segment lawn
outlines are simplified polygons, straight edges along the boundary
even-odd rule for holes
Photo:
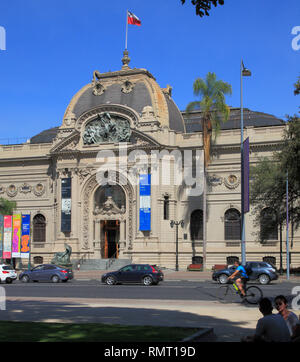
[[[164,327],[146,326],[130,326],[102,324],[91,324],[93,323],[82,324],[52,323],[30,322],[22,322],[0,321],[0,338],[1,342],[179,342],[184,338],[196,333],[197,329],[193,328]]]

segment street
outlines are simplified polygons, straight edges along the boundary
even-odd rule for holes
[[[71,282],[55,284],[51,283],[31,283],[25,284],[17,281],[10,285],[0,284],[5,288],[6,300],[6,310],[0,310],[0,320],[63,322],[76,322],[107,323],[137,325],[157,325],[213,328],[218,341],[239,341],[241,337],[252,333],[258,319],[261,315],[257,307],[243,304],[238,299],[236,303],[220,303],[215,296],[220,284],[210,281],[165,281],[156,286],[146,287],[142,285],[119,285],[109,286],[101,284],[99,280],[72,280]],[[270,285],[260,286],[265,296],[272,298],[279,294],[287,295],[290,302],[292,299],[291,290],[298,284],[289,282],[274,282]]]

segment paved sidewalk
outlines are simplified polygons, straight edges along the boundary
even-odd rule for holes
[[[192,281],[207,281],[205,280],[212,281],[212,271],[176,271],[167,269],[163,271],[165,277],[165,281],[185,280]],[[106,270],[79,270],[81,271],[74,270],[74,279],[79,280],[91,280],[100,279],[103,274],[109,272]],[[289,283],[290,282],[300,283],[300,276],[290,275]],[[283,282],[287,281],[286,275],[281,275],[278,280],[279,282]]]

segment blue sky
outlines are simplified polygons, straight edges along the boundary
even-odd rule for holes
[[[1,128],[0,139],[32,136],[45,129],[60,125],[66,108],[73,95],[82,87],[91,81],[94,69],[103,72],[119,70],[125,45],[126,8],[137,15],[142,21],[142,27],[129,25],[128,36],[128,48],[131,59],[130,67],[145,68],[153,74],[161,88],[169,84],[173,87],[173,98],[180,109],[184,110],[189,101],[195,100],[192,88],[194,80],[198,77],[204,77],[209,71],[217,73],[217,78],[232,84],[233,93],[227,100],[228,105],[240,107],[240,61],[243,57],[245,66],[252,71],[252,77],[243,79],[244,106],[253,110],[269,113],[284,119],[286,114],[293,115],[299,111],[300,96],[293,96],[293,85],[300,74],[300,50],[293,50],[292,41],[295,36],[291,34],[293,28],[300,25],[300,0],[289,0],[283,8],[281,0],[225,0],[225,5],[213,8],[209,17],[201,18],[195,15],[195,11],[189,0],[183,6],[180,0],[116,0],[112,1],[96,0],[12,0],[0,3],[0,25],[6,30],[6,50],[0,50],[0,118]]]

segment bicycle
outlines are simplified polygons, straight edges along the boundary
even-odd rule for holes
[[[236,294],[237,295],[239,295],[241,299],[246,301],[250,304],[258,304],[258,303],[263,296],[263,294],[260,288],[256,286],[252,286],[246,287],[246,282],[244,285],[245,293],[245,297],[243,297],[237,285],[236,285],[234,281],[232,284],[228,283],[226,285],[222,285],[219,289],[217,295],[218,298],[226,302],[234,302]]]

